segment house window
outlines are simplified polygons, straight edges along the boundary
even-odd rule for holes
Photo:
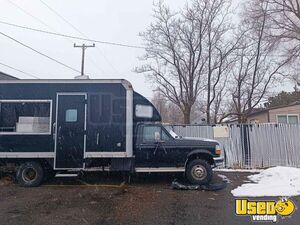
[[[277,115],[277,122],[280,123],[292,124],[296,124],[299,123],[299,116],[297,115],[292,115],[286,114],[288,115]]]
[[[51,100],[0,100],[0,135],[11,135],[42,134],[47,134],[51,133],[50,125],[51,121]]]

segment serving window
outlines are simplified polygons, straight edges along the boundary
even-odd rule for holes
[[[21,134],[25,135],[28,134],[51,134],[51,122],[52,100],[0,100],[0,135],[8,135],[12,134],[16,135]]]

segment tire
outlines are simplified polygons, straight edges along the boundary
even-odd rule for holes
[[[20,165],[20,166],[17,171],[16,176],[16,178],[20,186],[27,187],[35,187],[39,186],[42,182],[44,178],[44,172],[42,167],[40,163],[32,161],[30,162],[26,162]]]
[[[213,172],[211,166],[207,161],[199,159],[195,159],[191,161],[190,161],[187,166],[186,169],[186,176],[188,180],[191,184],[200,185],[209,184],[212,179]]]

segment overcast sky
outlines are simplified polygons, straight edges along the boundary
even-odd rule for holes
[[[42,0],[88,37],[92,39],[136,45],[142,45],[141,40],[138,36],[139,32],[144,31],[151,21],[153,0],[91,0],[87,1],[79,0]],[[143,50],[119,47],[108,45],[96,44],[97,48],[89,48],[86,53],[87,54],[85,67],[85,72],[92,78],[108,79],[111,78],[124,78],[129,80],[134,86],[135,90],[148,97],[152,97],[152,88],[146,81],[144,75],[134,73],[133,69],[140,63],[137,57],[143,54]],[[72,35],[81,36],[78,32],[56,15],[39,0],[0,0],[0,20],[20,25]],[[16,43],[4,36],[0,35],[0,45],[1,47],[0,62],[27,72],[40,78],[72,78],[78,74],[27,49]],[[83,42],[70,39],[43,34],[10,27],[6,25],[0,24],[0,31],[34,48],[79,70],[81,66],[81,50],[77,48],[73,48],[73,43],[82,44]],[[21,73],[0,65],[0,70],[20,78],[25,78],[30,79],[30,77]],[[184,1],[180,0],[169,0],[173,7],[180,7]]]
[[[47,4],[89,38],[94,39],[112,42],[117,42],[134,45],[143,45],[138,33],[144,31],[150,23],[152,19],[153,0],[91,0],[87,1],[79,0],[0,0],[0,21],[3,21],[29,27],[78,36],[83,36],[45,6],[42,2],[43,1]],[[135,90],[147,97],[151,99],[152,93],[152,88],[143,75],[134,73],[133,69],[140,64],[138,57],[144,54],[144,50],[140,49],[134,49],[101,44],[96,44],[97,48],[89,48],[86,53],[85,73],[91,76],[90,78],[106,79],[115,78],[124,78],[129,80],[133,85]],[[4,36],[0,35],[0,62],[27,72],[40,78],[74,78],[77,74],[73,71],[51,61],[23,47]],[[73,48],[73,43],[81,44],[84,42],[65,38],[10,27],[6,25],[0,24],[0,31],[66,64],[79,70],[81,66],[81,50],[77,48]],[[2,71],[20,78],[32,78],[21,73],[0,65],[0,71]],[[186,2],[182,0],[165,0],[165,2],[171,4],[172,8],[179,8]]]

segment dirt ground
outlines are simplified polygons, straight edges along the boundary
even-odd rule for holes
[[[90,174],[79,179],[55,178],[36,188],[23,188],[4,180],[0,184],[0,225],[113,225],[117,224],[144,225],[219,225],[226,224],[230,225],[251,224],[251,219],[247,217],[239,217],[234,214],[235,200],[230,191],[244,181],[249,173],[233,173],[215,172],[214,183],[221,180],[216,174],[226,175],[231,181],[225,189],[216,192],[200,191],[184,191],[172,190],[169,185],[176,176],[180,181],[182,175],[140,175],[131,179],[131,184],[119,186],[122,181],[122,177],[117,175],[106,175]],[[298,209],[291,218],[280,219],[278,224],[285,224],[294,225],[299,224],[300,214]],[[300,197],[291,198],[299,208],[300,205]],[[90,184],[101,184],[102,186],[83,185],[83,181]],[[263,198],[276,200],[279,198]]]

